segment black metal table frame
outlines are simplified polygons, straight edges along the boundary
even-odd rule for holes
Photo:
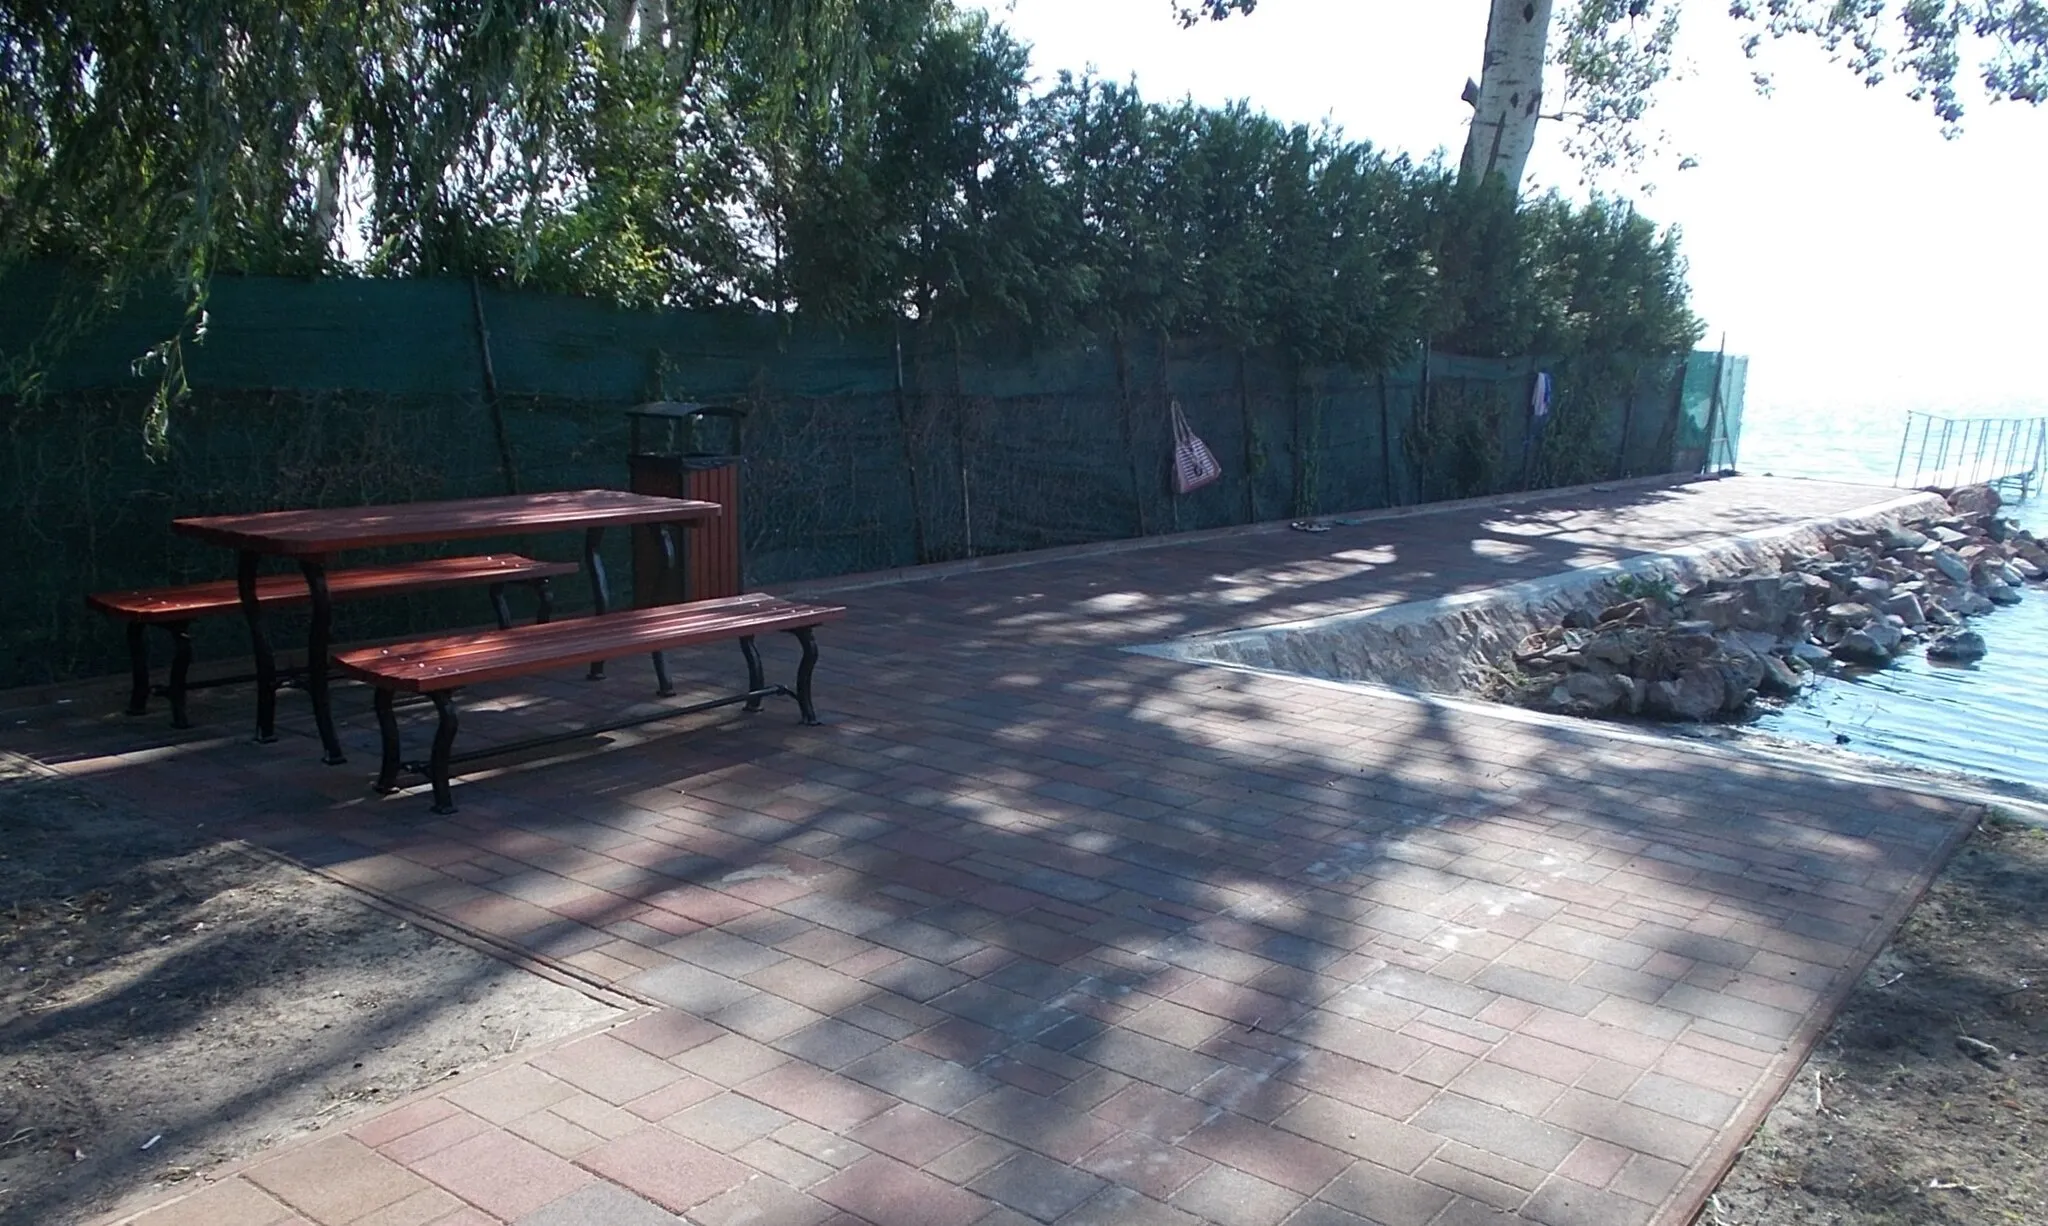
[[[311,610],[306,662],[302,684],[312,702],[325,765],[345,764],[332,712],[328,673],[332,612],[325,554],[303,554],[296,557],[308,587]],[[238,550],[237,584],[241,607],[250,633],[257,688],[257,742],[270,744],[276,740],[275,719],[279,671],[264,627],[262,608],[255,592],[260,564],[267,551],[244,548]],[[611,610],[609,583],[600,550],[605,527],[596,526],[585,529],[584,564],[590,575],[594,610],[599,616]],[[656,523],[663,544],[664,568],[673,572],[682,566],[682,548],[672,522]],[[674,692],[661,651],[651,652],[660,696],[672,696]],[[600,680],[605,676],[603,661],[590,665],[589,679]]]

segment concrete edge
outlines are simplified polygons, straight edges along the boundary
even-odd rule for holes
[[[1873,527],[1915,514],[1947,509],[1938,495],[1923,492],[1902,495],[1843,511],[1599,565],[1540,576],[1500,586],[1367,610],[1216,632],[1128,648],[1148,655],[1197,663],[1231,663],[1295,673],[1392,684],[1413,683],[1451,692],[1472,690],[1471,672],[1605,587],[1624,577],[1663,578],[1682,585],[1771,564],[1785,551],[1811,552],[1831,533]]]

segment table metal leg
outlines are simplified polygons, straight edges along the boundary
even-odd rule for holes
[[[739,642],[747,667],[749,697],[743,709],[748,712],[759,712],[762,708],[762,700],[759,694],[766,686],[763,664],[754,635],[740,637]]]
[[[238,553],[238,596],[249,629],[256,674],[257,722],[256,740],[260,743],[275,742],[275,714],[277,679],[275,661],[263,627],[260,606],[255,592],[260,554],[244,549]]]
[[[126,629],[131,668],[131,692],[126,714],[133,716],[145,715],[151,687],[145,622],[131,620]]]
[[[331,629],[331,605],[323,560],[315,557],[301,558],[301,569],[307,583],[311,600],[311,613],[305,674],[305,685],[311,699],[323,751],[323,763],[330,765],[346,763],[335,728],[328,685],[329,645]]]
[[[379,727],[381,747],[380,771],[373,789],[380,794],[389,794],[398,790],[397,777],[401,769],[399,728],[394,709],[394,690],[378,687],[373,700],[373,706]]]
[[[607,577],[600,549],[604,529],[600,527],[588,529],[585,536],[584,563],[591,577],[594,611],[599,617],[608,612],[610,607],[610,596]],[[592,680],[602,680],[605,675],[605,662],[600,660],[592,662],[589,667],[588,678]]]
[[[429,770],[433,799],[433,813],[444,815],[456,812],[452,799],[450,777],[452,748],[458,729],[458,718],[451,691],[434,691],[429,696],[437,711],[439,719],[432,747]]]
[[[178,621],[165,624],[173,640],[173,658],[167,691],[172,713],[173,728],[183,729],[191,727],[187,711],[188,682],[192,653],[189,621]]]
[[[812,700],[812,680],[818,654],[812,627],[802,627],[791,631],[801,645],[802,653],[797,673],[796,697],[800,708],[803,724],[815,726],[821,723]]]

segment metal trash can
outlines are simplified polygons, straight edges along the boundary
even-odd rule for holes
[[[627,409],[630,425],[629,487],[633,492],[713,502],[723,506],[722,516],[674,531],[679,565],[669,568],[659,530],[651,525],[633,528],[633,587],[635,608],[741,594],[743,577],[740,490],[742,408],[656,400]],[[699,437],[710,419],[726,425],[724,451],[701,447]]]

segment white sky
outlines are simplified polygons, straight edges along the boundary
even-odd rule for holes
[[[1913,407],[1952,412],[2048,412],[2048,309],[2048,109],[1973,100],[1961,139],[1944,141],[1928,107],[1908,101],[1895,83],[1870,90],[1809,42],[1766,45],[1763,64],[1777,79],[1773,98],[1757,97],[1723,0],[1695,0],[1680,46],[1691,78],[1667,84],[1652,121],[1671,133],[1673,150],[1699,158],[1696,170],[1657,169],[1644,213],[1683,228],[1696,310],[1709,323],[1709,347],[1726,331],[1730,351],[1751,354],[1749,397],[1754,408]],[[1027,44],[1042,80],[1065,68],[1136,80],[1147,98],[1218,103],[1241,97],[1285,122],[1337,121],[1350,137],[1416,154],[1461,147],[1468,108],[1458,98],[1465,79],[1479,74],[1487,0],[1262,0],[1255,14],[1182,32],[1172,18],[1170,0],[983,0]],[[1578,175],[1546,130],[1530,167],[1533,182],[1576,190]]]

